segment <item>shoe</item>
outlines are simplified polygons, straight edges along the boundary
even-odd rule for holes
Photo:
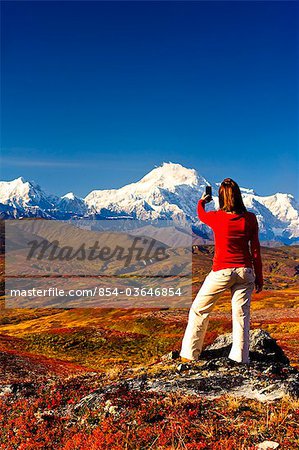
[[[194,359],[189,359],[182,357],[180,357],[180,362],[185,363],[189,363],[196,362],[196,360]]]

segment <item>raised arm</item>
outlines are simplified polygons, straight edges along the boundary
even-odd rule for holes
[[[262,262],[261,258],[260,245],[258,234],[258,224],[255,214],[253,217],[253,229],[252,236],[250,242],[250,247],[252,258],[254,268],[256,277],[255,283],[256,287],[256,292],[260,292],[262,290],[263,282]]]
[[[205,197],[209,197],[204,195],[203,195],[201,199],[198,201],[197,208],[197,212],[199,220],[211,227],[212,227],[213,223],[214,223],[215,211],[206,212],[205,210],[205,206],[206,202]]]

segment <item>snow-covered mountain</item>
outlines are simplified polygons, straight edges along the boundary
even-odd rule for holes
[[[4,181],[0,182],[0,214],[5,218],[35,217],[51,219],[55,218],[60,219],[67,218],[74,215],[81,216],[89,212],[88,207],[84,200],[75,196],[72,192],[61,197],[45,193],[37,183],[30,181],[26,181],[22,176],[12,181],[8,182]]]
[[[158,218],[169,219],[173,219],[184,222],[187,219],[193,219],[196,212],[195,208],[198,200],[199,191],[201,193],[209,183],[193,169],[187,169],[179,164],[165,163],[163,165],[154,169],[145,176],[139,181],[125,186],[119,189],[107,190],[97,190],[93,191],[84,198],[89,207],[94,207],[99,214],[103,209],[111,211],[118,214],[127,215],[137,219],[154,219]]]
[[[38,217],[51,218],[51,215],[46,212],[53,209],[58,197],[48,195],[41,189],[39,185],[34,182],[28,182],[22,176],[12,181],[8,182],[4,181],[0,182],[0,196],[1,210],[4,214],[6,211],[6,216],[16,218],[21,216],[32,217]]]
[[[112,218],[129,218],[141,220],[154,219],[172,219],[180,225],[190,221],[193,225],[194,231],[206,238],[211,237],[211,230],[203,224],[199,222],[196,213],[197,201],[207,185],[211,185],[214,194],[213,201],[206,207],[209,209],[218,208],[218,194],[219,183],[210,183],[195,170],[186,168],[179,164],[169,162],[155,168],[137,182],[124,186],[120,189],[102,190],[95,190],[89,193],[84,199],[77,197],[72,193],[67,194],[60,198],[56,196],[46,194],[36,183],[25,181],[22,177],[10,182],[0,182],[0,213],[4,218],[33,217],[31,216],[58,219],[67,219],[71,217]],[[260,236],[262,240],[278,241],[289,244],[299,241],[299,206],[292,195],[280,193],[268,196],[260,196],[249,188],[241,188],[242,193],[246,207],[257,215],[260,229]]]
[[[63,196],[56,202],[56,206],[61,213],[78,214],[76,215],[83,216],[88,213],[88,207],[85,201],[81,198],[77,197],[74,193],[71,192]]]

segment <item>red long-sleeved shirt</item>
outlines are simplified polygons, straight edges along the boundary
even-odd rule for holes
[[[260,251],[260,246],[258,234],[258,225],[255,213],[247,212],[241,214],[229,213],[222,210],[206,212],[204,208],[205,203],[201,198],[198,202],[197,211],[199,219],[213,229],[214,234],[215,248],[212,270],[215,271],[232,267],[254,267],[256,278],[256,283],[263,285],[262,263]]]

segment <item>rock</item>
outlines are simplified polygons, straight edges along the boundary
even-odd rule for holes
[[[263,373],[268,374],[273,374],[278,375],[282,373],[282,366],[280,365],[274,364],[270,364],[263,372]]]
[[[282,349],[278,345],[275,339],[271,337],[269,333],[261,329],[250,330],[250,355],[251,359],[257,359],[255,360],[265,361],[265,357],[269,362],[276,362],[284,364],[289,364],[289,359],[285,355]]]
[[[165,363],[159,362],[159,372],[143,367],[145,373],[106,385],[81,399],[74,409],[76,411],[82,408],[96,408],[102,403],[106,394],[128,391],[146,392],[150,391],[159,392],[180,392],[193,395],[200,395],[210,399],[226,394],[254,399],[261,401],[272,401],[288,395],[295,399],[299,398],[299,371],[290,365],[282,350],[268,333],[259,329],[251,331],[251,360],[250,364],[239,363],[230,359],[224,354],[231,343],[231,334],[226,334],[218,337],[208,349],[202,353],[199,360],[188,363],[181,362],[175,363],[170,367],[169,360],[175,356],[174,352],[170,352],[165,359]],[[117,415],[117,409],[112,408],[110,414]]]
[[[175,350],[173,351],[172,351],[166,354],[161,357],[161,360],[165,361],[166,360],[174,360],[179,358],[179,351]]]
[[[250,331],[250,347],[249,349],[251,361],[259,361],[271,363],[276,363],[289,364],[289,360],[285,355],[283,351],[278,345],[275,339],[271,337],[269,333],[261,329],[255,329]],[[201,357],[207,359],[224,357],[228,357],[232,343],[232,333],[228,333],[223,335],[218,336],[215,341],[202,352]]]
[[[82,398],[81,399],[74,407],[74,411],[76,411],[82,409],[88,409],[95,408],[101,405],[103,397],[103,393],[101,389],[97,389],[97,390],[93,392]]]
[[[297,375],[290,377],[286,386],[286,393],[290,396],[294,398],[299,398],[299,374],[295,374]]]
[[[108,399],[105,403],[104,407],[104,411],[110,415],[118,415],[118,406],[112,404],[111,400]]]
[[[183,363],[182,363],[178,365],[177,370],[179,372],[185,371],[189,369],[190,367],[190,365]]]
[[[15,382],[17,383],[13,383],[9,386],[11,387],[11,391],[13,394],[21,396],[25,398],[36,395],[36,385],[32,382],[23,382],[25,383]]]
[[[5,385],[0,387],[0,396],[4,396],[13,392],[13,390],[11,386],[12,385]]]
[[[272,441],[264,441],[256,446],[257,450],[262,450],[275,449],[279,447],[279,443]]]
[[[229,368],[236,367],[245,369],[249,368],[247,364],[241,362],[237,362],[227,357],[221,356],[223,357],[216,358],[209,360],[205,363],[203,367],[206,369],[210,370],[214,370],[218,368]]]

